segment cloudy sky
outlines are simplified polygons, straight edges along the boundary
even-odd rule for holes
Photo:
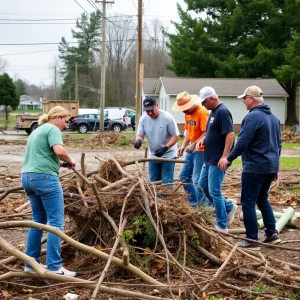
[[[38,85],[42,82],[49,84],[53,83],[53,71],[50,67],[58,57],[58,44],[63,36],[69,41],[72,41],[71,32],[71,28],[75,29],[75,24],[76,20],[84,11],[89,12],[94,11],[95,0],[52,0],[48,1],[32,0],[21,1],[19,0],[2,0],[0,16],[0,57],[6,60],[8,64],[6,72],[14,78],[20,78],[34,84]],[[176,2],[185,8],[184,0],[143,0],[144,8],[144,21],[149,21],[158,19],[172,31],[170,20],[179,21]],[[131,15],[136,16],[137,10],[138,0],[114,0],[115,4],[108,5],[107,17],[117,14]],[[32,20],[42,20],[40,23]],[[100,8],[102,4],[96,4]]]

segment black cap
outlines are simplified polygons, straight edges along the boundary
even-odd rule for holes
[[[156,105],[156,100],[154,98],[150,97],[146,97],[143,101],[143,110],[146,111],[153,110],[155,105]]]

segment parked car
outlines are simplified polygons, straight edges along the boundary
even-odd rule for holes
[[[134,110],[120,107],[105,107],[104,112],[104,116],[112,120],[122,120],[128,125],[126,126],[131,126],[131,117],[135,115],[135,111]]]
[[[86,133],[89,131],[94,131],[99,130],[100,122],[100,115],[98,114],[82,114],[77,116],[70,119],[69,124],[69,128],[72,130],[78,130],[79,133]],[[121,132],[121,131],[126,129],[127,125],[122,121],[116,120],[111,120],[105,117],[104,122],[104,130],[111,130],[117,132]]]

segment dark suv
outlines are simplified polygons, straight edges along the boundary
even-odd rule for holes
[[[69,122],[69,128],[72,130],[78,130],[79,133],[87,133],[88,131],[92,131],[99,130],[100,119],[100,115],[98,114],[82,114],[75,117],[72,117]],[[105,117],[104,122],[104,130],[111,130],[117,132],[121,132],[121,131],[126,129],[127,125],[122,121],[116,120],[111,120]]]

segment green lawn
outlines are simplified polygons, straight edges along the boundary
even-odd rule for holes
[[[23,110],[17,109],[19,110],[16,110],[10,113],[13,114],[20,114],[24,112],[24,113],[35,114],[42,114],[43,112],[43,110]]]
[[[300,167],[300,157],[281,157],[280,160],[280,169],[283,170],[288,170],[299,169]],[[232,166],[234,168],[240,167],[242,166],[242,162],[240,158],[234,160]]]
[[[282,149],[291,149],[300,148],[300,143],[283,143],[282,145]]]

